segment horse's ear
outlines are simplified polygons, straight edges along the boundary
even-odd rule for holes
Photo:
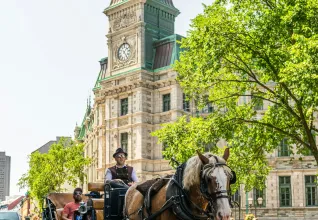
[[[200,159],[204,165],[209,163],[209,159],[203,155],[197,150],[197,153]]]
[[[230,152],[229,148],[226,148],[224,152],[223,158],[226,162],[227,161],[230,155]]]

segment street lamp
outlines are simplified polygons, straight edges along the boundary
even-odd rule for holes
[[[262,207],[263,199],[264,198],[260,197],[257,199],[257,202],[259,206],[260,209]],[[255,218],[256,216],[256,204],[255,206]]]
[[[248,198],[248,202],[250,210],[254,205],[255,211],[255,219],[257,216],[256,211],[257,207],[256,202],[253,206],[253,198]],[[260,196],[257,200],[257,202],[259,206],[260,209],[261,207],[263,202],[263,198],[261,197]]]
[[[259,207],[260,209],[261,207],[263,202],[263,198],[261,197],[260,196],[257,200]]]
[[[253,198],[248,198],[248,202],[250,210],[250,214],[251,212],[251,210],[253,202]]]

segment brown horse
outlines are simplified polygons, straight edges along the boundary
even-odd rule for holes
[[[211,219],[222,220],[229,220],[231,213],[229,198],[230,183],[232,183],[235,175],[226,164],[229,154],[229,150],[227,147],[222,158],[209,153],[202,154],[198,152],[198,155],[191,158],[182,166],[178,167],[177,172],[165,186],[161,188],[159,192],[151,198],[151,214],[156,213],[156,217],[151,217],[148,219],[165,220],[173,220],[177,219],[188,220],[207,220]],[[136,188],[138,184],[136,184],[127,191],[125,199],[124,214],[129,220],[134,220],[147,219],[149,214],[144,207],[144,197]]]

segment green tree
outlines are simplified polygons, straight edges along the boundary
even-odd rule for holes
[[[75,186],[80,183],[83,183],[85,176],[84,167],[89,165],[92,159],[84,157],[84,145],[74,142],[71,140],[62,138],[58,143],[51,145],[49,152],[44,154],[37,151],[29,155],[29,169],[27,173],[23,174],[18,183],[20,188],[29,188],[30,197],[36,199],[41,208],[43,203],[43,197],[52,192],[62,192],[66,190],[63,188],[64,182]]]
[[[187,161],[192,156],[196,154],[196,150],[203,152],[211,151],[213,153],[222,156],[224,152],[224,148],[217,147],[216,144],[220,139],[223,132],[215,127],[211,127],[211,117],[205,119],[200,117],[196,118],[194,117],[187,120],[186,116],[178,118],[177,122],[164,124],[162,128],[154,132],[153,135],[157,136],[160,142],[164,143],[165,148],[163,152],[163,156],[170,161],[172,166],[176,167],[175,161],[182,163]],[[263,153],[256,151],[252,148],[247,148],[242,151],[241,148],[235,147],[231,147],[230,152],[230,156],[227,164],[237,173],[237,181],[235,185],[231,187],[232,191],[234,192],[239,188],[240,184],[245,184],[246,189],[251,190],[253,187],[262,188],[269,171],[266,159]],[[226,130],[225,126],[222,130]]]
[[[252,164],[257,163],[262,167],[267,163],[263,155],[267,152],[271,152],[278,147],[282,139],[287,138],[290,145],[295,145],[299,154],[310,150],[318,162],[318,152],[315,136],[318,132],[317,125],[318,105],[318,0],[228,0],[218,0],[209,6],[204,6],[204,13],[197,16],[193,21],[187,38],[182,39],[182,47],[186,49],[180,56],[180,61],[175,63],[175,70],[179,72],[178,79],[187,96],[197,101],[199,107],[209,102],[213,104],[215,111],[204,120],[197,122],[199,129],[193,130],[193,137],[202,127],[207,128],[206,132],[210,132],[209,136],[199,133],[212,141],[225,139],[235,154],[240,165],[247,169],[250,163],[243,164],[239,161],[249,157]],[[183,129],[184,124],[179,120],[176,125],[165,126],[162,131],[171,135],[156,132],[160,141],[177,140],[172,135],[179,135],[192,143],[187,134],[180,134],[179,129]],[[187,146],[179,144],[180,141],[167,144],[166,152],[170,149]],[[210,140],[192,141],[198,147]],[[253,168],[259,168],[251,166],[247,176],[258,171]],[[263,108],[261,115],[256,112]]]

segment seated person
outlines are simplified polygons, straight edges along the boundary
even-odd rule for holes
[[[113,155],[113,159],[114,157],[116,161],[116,165],[107,169],[106,171],[105,178],[105,183],[108,181],[112,180],[112,182],[122,182],[129,186],[130,186],[136,182],[138,182],[138,179],[135,171],[133,167],[126,165],[125,166],[126,157],[127,159],[127,154],[122,148],[118,148],[114,154]]]
[[[82,200],[82,189],[80,188],[75,188],[73,194],[74,202],[67,203],[64,208],[62,214],[62,219],[65,220],[72,220],[73,218],[74,213],[79,207]]]

